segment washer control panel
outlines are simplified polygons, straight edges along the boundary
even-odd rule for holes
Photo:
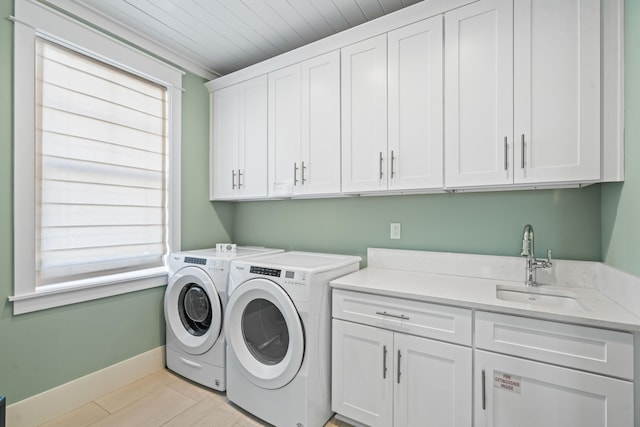
[[[206,261],[208,261],[204,258],[202,258],[187,256],[185,256],[184,259],[184,263],[200,265],[206,265]]]
[[[219,259],[205,258],[189,256],[185,256],[183,260],[184,264],[191,264],[195,265],[202,266],[206,269],[209,274],[222,273],[225,271],[225,260]]]

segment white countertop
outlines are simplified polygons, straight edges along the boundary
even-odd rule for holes
[[[596,289],[584,287],[568,287],[545,285],[539,287],[540,292],[569,292],[585,305],[585,310],[559,307],[549,307],[497,299],[495,286],[500,285],[526,290],[522,282],[460,276],[374,267],[368,267],[332,281],[331,286],[335,289],[341,289],[442,304],[537,318],[626,331],[640,331],[640,319],[604,295]]]

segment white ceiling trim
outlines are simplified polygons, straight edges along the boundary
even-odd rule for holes
[[[221,74],[204,66],[188,57],[164,45],[159,43],[143,34],[119,23],[115,20],[103,14],[73,0],[50,0],[46,1],[38,0],[41,3],[54,6],[63,12],[79,19],[119,38],[126,41],[132,45],[159,57],[185,70],[210,80],[219,77]]]
[[[418,3],[436,3],[441,0],[193,0],[32,0],[48,5],[178,66],[208,79],[234,72],[335,35]]]

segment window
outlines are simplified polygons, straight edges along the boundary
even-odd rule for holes
[[[15,232],[14,236],[15,258],[14,314],[32,311],[166,284],[168,251],[179,249],[179,157],[181,73],[173,68],[34,2],[18,0],[16,4],[16,22],[14,176]]]

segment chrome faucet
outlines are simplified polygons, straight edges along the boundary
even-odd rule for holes
[[[552,250],[548,248],[547,255],[547,259],[536,259],[534,251],[534,234],[533,227],[529,224],[524,226],[522,248],[520,256],[526,257],[525,280],[525,286],[535,286],[539,285],[536,280],[536,272],[538,268],[549,268],[553,265],[551,261]]]

